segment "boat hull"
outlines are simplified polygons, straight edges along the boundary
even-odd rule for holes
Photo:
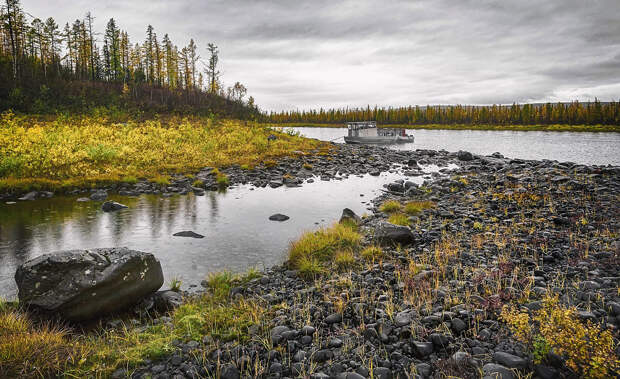
[[[344,139],[347,144],[385,144],[408,143],[414,143],[414,136],[367,136],[355,137],[345,136]]]

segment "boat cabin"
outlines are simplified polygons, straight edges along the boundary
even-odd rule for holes
[[[348,137],[389,137],[406,136],[406,132],[405,129],[395,128],[377,128],[376,121],[365,121],[361,122],[348,122],[346,123],[348,131]]]

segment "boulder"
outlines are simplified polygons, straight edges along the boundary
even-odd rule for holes
[[[281,214],[275,214],[271,216],[270,215],[269,220],[274,221],[278,221],[280,222],[288,220],[291,217]]]
[[[339,221],[340,223],[347,222],[351,222],[357,225],[359,225],[362,221],[363,220],[350,209],[348,208],[344,208],[340,219]]]
[[[57,314],[68,320],[75,321],[87,320],[120,310],[138,301],[156,291],[162,286],[164,279],[160,263],[153,254],[122,248],[61,251],[37,257],[19,266],[15,275],[18,291],[19,301],[26,305]]]
[[[126,208],[128,208],[127,206],[113,201],[106,201],[102,206],[102,210],[105,212],[111,212]]]
[[[474,159],[472,153],[465,151],[459,151],[457,154],[457,158],[461,161],[470,161]]]
[[[174,232],[173,236],[182,237],[199,238],[204,238],[204,236],[200,234],[196,233],[192,231],[183,231],[175,233]]]
[[[374,235],[374,239],[381,243],[386,244],[393,244],[397,243],[402,244],[410,244],[414,242],[414,236],[409,227],[405,226],[396,225],[389,223],[385,222],[381,222],[375,229]]]

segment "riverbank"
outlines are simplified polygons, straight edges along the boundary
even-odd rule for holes
[[[170,314],[102,324],[101,340],[78,332],[63,335],[56,351],[66,352],[68,342],[82,341],[90,353],[72,356],[60,369],[68,374],[93,372],[118,377],[283,377],[423,377],[501,375],[505,378],[535,372],[538,377],[577,376],[605,377],[618,368],[618,333],[620,310],[617,288],[620,284],[618,202],[620,171],[617,167],[588,166],[548,161],[532,161],[438,151],[395,151],[377,147],[337,146],[329,156],[319,156],[312,162],[289,158],[254,172],[231,167],[228,175],[232,183],[247,181],[269,186],[276,175],[281,176],[272,185],[301,185],[296,178],[327,172],[376,173],[401,167],[403,182],[386,183],[385,194],[374,200],[373,211],[354,226],[350,224],[303,236],[291,249],[291,262],[242,277],[224,274],[212,275],[203,283],[205,293],[188,295],[185,303]],[[423,164],[458,165],[458,170],[438,172],[420,187],[407,182]],[[384,224],[386,220],[409,226],[401,229]]]
[[[398,124],[379,124],[379,127],[392,128],[418,129],[439,130],[484,130],[507,131],[538,131],[561,132],[620,132],[620,126],[616,125],[483,125],[461,124],[432,124],[420,125]],[[346,126],[342,123],[323,124],[315,123],[307,123],[300,122],[296,123],[267,123],[265,124],[284,128],[307,127],[340,128]]]
[[[317,153],[329,148],[325,143],[275,131],[255,123],[231,120],[216,121],[206,118],[172,118],[114,123],[103,117],[91,117],[57,118],[53,120],[41,120],[4,113],[0,120],[0,193],[21,193],[33,190],[41,191],[64,192],[77,188],[88,188],[115,183],[136,184],[140,179],[162,185],[168,184],[172,175],[190,175],[207,166],[215,168],[235,164],[250,168],[260,162],[272,162],[279,158],[313,151]]]

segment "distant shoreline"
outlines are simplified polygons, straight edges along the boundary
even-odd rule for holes
[[[620,125],[479,125],[457,124],[432,124],[418,125],[396,124],[379,124],[379,127],[392,128],[420,129],[437,130],[464,130],[519,131],[539,131],[562,132],[620,132]],[[328,128],[343,128],[344,124],[306,123],[301,122],[297,123],[266,123],[278,127],[288,128],[291,127],[305,127]]]

